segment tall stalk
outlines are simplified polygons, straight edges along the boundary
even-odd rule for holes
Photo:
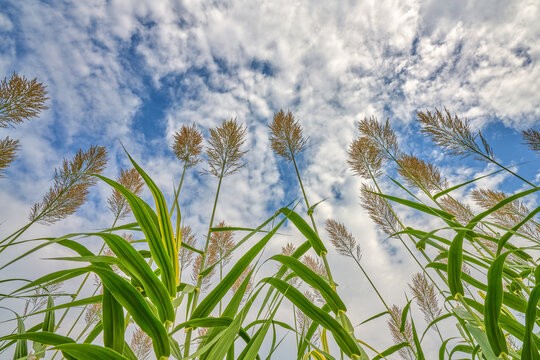
[[[202,255],[200,268],[198,277],[196,287],[191,305],[191,311],[189,308],[185,310],[190,316],[195,309],[197,305],[199,296],[201,289],[203,278],[200,273],[204,270],[207,256],[208,248],[210,241],[211,231],[213,224],[222,182],[224,174],[224,167],[219,176],[218,184],[215,198],[212,210],[210,221],[206,238],[205,242],[204,251]],[[192,327],[187,330],[184,346],[184,357],[188,357],[189,355],[192,332]]]

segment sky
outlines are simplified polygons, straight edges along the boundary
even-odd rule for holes
[[[248,126],[246,166],[236,174],[225,179],[216,217],[232,225],[255,227],[283,205],[302,198],[291,167],[270,150],[267,124],[279,109],[290,110],[302,125],[309,142],[298,163],[311,203],[325,199],[314,213],[320,227],[329,216],[345,223],[363,248],[363,262],[390,301],[403,306],[410,276],[418,270],[396,240],[388,239],[375,227],[359,203],[361,180],[346,168],[346,149],[356,135],[355,122],[370,116],[389,121],[396,130],[402,150],[440,164],[442,173],[454,184],[495,169],[483,163],[451,158],[419,134],[416,112],[444,108],[469,120],[474,130],[482,130],[501,162],[510,165],[533,160],[520,174],[534,181],[539,181],[538,162],[521,142],[520,131],[540,125],[540,5],[537,0],[511,1],[344,1],[190,1],[112,0],[72,1],[0,0],[0,78],[16,73],[39,80],[47,86],[50,107],[41,116],[13,129],[0,129],[0,135],[20,139],[22,147],[18,158],[0,181],[2,234],[7,234],[25,224],[30,207],[42,197],[61,158],[71,158],[76,151],[94,145],[106,145],[110,159],[105,175],[114,179],[129,164],[121,143],[171,199],[182,168],[169,147],[174,133],[183,124],[195,123],[205,134],[223,120],[234,118]],[[217,180],[199,172],[207,166],[203,163],[188,173],[181,198],[185,222],[202,235],[208,225]],[[111,189],[100,183],[92,191],[90,199],[77,214],[53,226],[32,228],[26,236],[56,235],[107,227],[111,221],[105,203]],[[382,310],[359,272],[349,276],[354,264],[331,252],[330,259],[354,320],[359,322]],[[31,268],[21,263],[12,269],[35,275],[64,265],[37,260]],[[381,350],[391,342],[366,327],[358,327],[356,333]],[[287,226],[282,237],[269,245],[268,254],[276,253],[288,241],[299,243],[299,235]],[[501,174],[478,185],[511,190],[512,181]],[[426,347],[436,355],[437,338],[427,338]],[[63,251],[50,248],[40,258]],[[152,200],[147,190],[142,197]]]

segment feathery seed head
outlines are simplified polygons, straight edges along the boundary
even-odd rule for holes
[[[518,200],[514,200],[495,211],[490,214],[495,219],[496,223],[507,228],[511,228],[522,221],[531,213],[523,201]],[[490,209],[508,197],[504,192],[487,189],[474,189],[472,192],[472,198],[477,204],[485,209]],[[540,227],[532,221],[528,221],[520,227],[519,231],[528,236],[535,239],[540,239]]]
[[[145,360],[149,359],[152,351],[152,339],[143,331],[139,327],[133,332],[133,336],[131,340],[130,347],[134,354],[138,360]]]
[[[358,129],[362,137],[366,137],[368,140],[372,141],[374,146],[386,157],[390,157],[391,156],[396,157],[399,155],[399,151],[397,138],[389,123],[388,118],[384,124],[379,123],[375,117],[366,118],[358,123]]]
[[[525,144],[529,146],[530,149],[540,154],[540,131],[530,128],[532,129],[525,130],[522,132],[522,136]]]
[[[408,155],[402,154],[398,160],[399,164],[397,171],[411,187],[422,187],[429,191],[441,191],[447,187],[447,181],[441,176],[440,172],[436,166],[430,163],[428,163],[412,155]]]
[[[374,193],[376,189],[366,184],[362,184],[361,194],[362,206],[367,210],[370,217],[375,223],[381,227],[381,230],[390,236],[399,231],[399,222],[398,220],[384,199],[380,196]]]
[[[181,269],[185,269],[189,267],[193,261],[193,257],[194,253],[190,250],[183,246],[181,246],[179,250],[179,262]],[[190,226],[182,226],[181,228],[182,244],[185,244],[189,246],[194,247],[196,242],[196,238]]]
[[[464,225],[468,224],[474,216],[472,210],[469,205],[460,202],[448,196],[443,196],[439,201],[444,210],[451,214],[455,216],[458,222]]]
[[[100,174],[105,167],[107,160],[107,153],[104,147],[92,146],[86,151],[79,150],[71,161],[64,159],[61,168],[55,169],[54,184],[45,195],[41,202],[33,205],[30,215],[30,221],[37,221],[44,224],[51,224],[60,220],[74,213],[84,203],[89,192],[88,188],[96,183],[96,178],[87,174]]]
[[[414,346],[412,326],[408,320],[406,321],[403,333],[400,330],[400,326],[396,323],[394,319],[401,319],[402,315],[402,309],[395,305],[391,306],[390,310],[392,314],[392,319],[387,321],[387,324],[392,334],[393,340],[394,338],[394,343],[398,344],[403,342],[407,342]],[[410,347],[406,347],[399,350],[399,353],[402,358],[406,360],[415,360],[416,358],[413,352]]]
[[[424,274],[422,273],[415,273],[412,278],[412,284],[409,284],[409,287],[415,296],[418,305],[421,311],[423,312],[426,322],[430,323],[434,320],[442,313],[437,300],[435,288],[433,284],[429,283]]]
[[[116,181],[128,190],[135,195],[139,195],[142,192],[144,183],[142,178],[135,168],[129,169],[121,169],[120,175]],[[109,209],[118,220],[125,218],[131,211],[131,209],[127,201],[124,197],[118,190],[114,189],[112,194],[107,199]]]
[[[90,305],[87,309],[85,313],[85,320],[87,324],[91,324],[98,321],[99,320],[101,320],[102,314],[102,303],[95,303]]]
[[[226,176],[235,173],[246,164],[240,160],[247,151],[243,151],[239,148],[244,144],[246,135],[246,128],[234,119],[223,121],[220,126],[210,129],[209,146],[206,151],[210,168],[207,172],[217,177],[221,176]]]
[[[216,231],[211,234],[209,246],[209,252],[215,252],[217,261],[223,257],[222,264],[225,265],[229,263],[231,255],[230,252],[235,244],[232,231]],[[218,228],[223,228],[229,226],[223,221],[222,221],[214,227]]]
[[[350,168],[354,173],[366,179],[370,179],[372,176],[376,178],[382,175],[383,154],[373,141],[366,137],[362,136],[351,143],[348,150],[348,158],[347,162]]]
[[[6,168],[10,166],[10,164],[16,157],[16,153],[20,147],[18,140],[14,140],[7,137],[4,140],[0,141],[0,178],[5,176],[4,173]]]
[[[491,148],[480,132],[473,134],[468,121],[459,119],[457,115],[453,117],[447,109],[445,109],[445,115],[438,110],[436,108],[434,115],[430,111],[422,112],[418,112],[418,119],[421,124],[421,130],[425,135],[430,136],[433,142],[448,152],[449,154],[464,157],[473,156],[477,159],[483,161],[494,160],[493,152]],[[482,148],[477,142],[477,137],[482,142]]]
[[[333,244],[336,250],[339,254],[357,259],[359,262],[361,255],[361,251],[360,247],[356,242],[352,234],[348,232],[344,224],[336,221],[332,219],[328,219],[326,223],[326,229],[329,235],[331,243]]]
[[[296,317],[297,325],[299,332],[302,336],[305,336],[308,330],[312,323],[312,319],[308,316],[303,313],[298,307],[295,309],[296,313]],[[311,303],[315,302],[315,295],[310,291],[307,290],[302,293]],[[317,332],[312,336],[311,341],[312,343],[317,344],[320,339],[320,334]]]
[[[281,249],[281,254],[286,256],[290,256],[296,251],[296,247],[291,243],[287,243],[284,247],[283,245]]]
[[[271,146],[274,152],[289,161],[292,161],[294,156],[303,151],[308,140],[303,137],[303,129],[290,111],[288,111],[286,115],[283,110],[281,110],[274,114],[273,120],[269,125]]]
[[[29,80],[14,73],[8,81],[5,77],[0,83],[0,128],[3,128],[21,123],[27,119],[38,115],[43,110],[47,109],[45,103],[48,99],[46,90],[42,83],[37,82],[37,79]]]
[[[249,274],[253,269],[252,265],[251,265],[246,268],[231,287],[231,291],[233,294],[237,292],[240,287]],[[253,282],[253,278],[250,278],[250,279],[247,285],[244,296],[248,294],[252,287]]]
[[[186,167],[191,167],[197,164],[200,160],[199,154],[201,154],[203,147],[202,143],[203,139],[202,133],[197,128],[194,123],[190,126],[182,125],[179,131],[174,134],[174,141],[171,146],[177,158],[182,161]]]
[[[326,269],[323,263],[317,258],[315,258],[309,255],[304,255],[302,259],[302,263],[312,270],[314,272],[319,275],[323,277],[327,277],[327,274]]]

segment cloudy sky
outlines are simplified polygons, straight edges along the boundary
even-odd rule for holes
[[[170,198],[182,168],[169,148],[174,132],[183,124],[196,123],[204,134],[225,119],[236,118],[248,127],[246,168],[225,179],[216,217],[236,226],[256,226],[282,205],[301,197],[289,165],[271,153],[266,125],[280,108],[294,112],[310,142],[299,163],[311,202],[327,199],[317,208],[316,219],[322,225],[329,216],[344,222],[362,244],[364,265],[384,287],[383,292],[389,301],[404,306],[409,277],[418,270],[396,241],[384,239],[360,207],[358,194],[362,182],[346,168],[346,148],[356,134],[355,123],[368,115],[388,120],[397,130],[402,150],[441,164],[443,173],[454,184],[492,169],[471,161],[454,162],[418,134],[416,111],[445,107],[471,121],[473,128],[483,130],[502,163],[511,164],[530,160],[532,155],[521,143],[519,131],[540,125],[540,4],[536,1],[348,1],[184,1],[116,0],[68,1],[0,0],[0,76],[10,76],[14,71],[29,78],[36,77],[48,87],[50,108],[40,116],[14,129],[1,129],[0,135],[21,139],[22,150],[0,185],[2,233],[7,234],[25,223],[30,206],[41,199],[60,160],[92,145],[106,145],[111,159],[105,174],[114,179],[128,163],[121,142]],[[356,324],[382,310],[354,264],[329,254]],[[216,184],[214,177],[198,175],[203,163],[188,174],[182,200],[185,221],[202,234],[208,223]],[[35,227],[27,236],[90,230],[111,225],[105,199],[111,191],[103,183],[94,188],[90,201],[76,215],[52,227]],[[357,327],[357,336],[383,349],[391,343],[368,327]],[[300,242],[298,234],[285,230],[290,235],[276,238],[267,253],[277,252],[286,241]],[[534,181],[539,167],[537,162],[522,173]],[[506,178],[502,176],[490,179],[490,185],[504,189]],[[436,352],[438,339],[426,339],[426,348]],[[36,262],[37,273],[57,264]]]

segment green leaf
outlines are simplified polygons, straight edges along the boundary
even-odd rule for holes
[[[406,324],[407,322],[407,317],[410,306],[412,300],[409,300],[407,304],[403,310],[401,315],[401,319],[399,331],[402,333],[404,333]]]
[[[327,303],[331,308],[333,312],[337,314],[340,311],[347,311],[346,306],[335,291],[329,286],[327,282],[322,279],[321,276],[312,271],[311,269],[296,259],[290,256],[276,255],[270,258],[279,262],[288,267],[305,282],[314,288],[318,290]]]
[[[20,334],[12,335],[1,337],[0,339],[5,340],[20,340],[22,339],[37,342],[44,344],[51,345],[57,345],[67,343],[74,343],[75,341],[68,337],[60,335],[50,332],[27,332]]]
[[[522,221],[517,224],[511,229],[513,231],[509,231],[502,236],[499,240],[497,250],[497,256],[499,255],[502,250],[504,246],[510,238],[517,230],[531,219],[539,212],[540,212],[540,206],[539,206],[525,217]]]
[[[457,296],[457,294],[464,295],[463,287],[461,283],[461,279],[463,254],[463,239],[467,233],[472,234],[472,236],[477,236],[472,230],[481,220],[511,202],[525,196],[540,190],[540,188],[536,187],[516,194],[506,198],[487,210],[477,215],[467,224],[466,229],[470,229],[469,231],[465,230],[459,231],[455,237],[449,249],[448,266],[448,282],[450,290],[453,296]]]
[[[251,278],[253,271],[250,271],[246,277],[243,281],[238,289],[233,295],[231,299],[228,303],[222,314],[222,318],[226,317],[232,320],[236,316]],[[207,333],[207,335],[203,341],[201,347],[206,345],[208,343],[214,341],[212,340],[226,328],[220,327],[215,326],[210,329]],[[261,290],[260,288],[252,297],[256,297]],[[201,356],[201,360],[208,358],[205,355]]]
[[[392,354],[401,349],[409,346],[409,343],[407,342],[401,342],[401,343],[394,345],[385,350],[378,355],[373,358],[372,360],[377,360],[382,359],[382,358]]]
[[[403,199],[396,197],[379,193],[371,192],[374,194],[383,197],[387,199],[407,206],[420,211],[443,219],[450,220],[454,219],[454,215],[442,210],[431,207],[414,201]]]
[[[464,291],[463,286],[461,280],[462,272],[463,250],[463,246],[464,232],[459,232],[455,237],[449,249],[448,254],[448,283],[451,294],[455,297],[459,294],[464,295]]]
[[[124,149],[131,162],[135,168],[142,177],[151,191],[154,197],[157,213],[160,233],[174,271],[175,286],[179,284],[179,270],[178,247],[175,240],[166,203],[163,195],[154,182],[134,160],[130,155],[124,147]]]
[[[133,248],[127,241],[118,235],[98,233],[94,235],[102,237],[112,251],[122,263],[123,266],[142,284],[147,295],[157,309],[161,322],[169,321],[174,322],[174,309],[169,295],[165,287],[154,274],[152,270],[140,253]]]
[[[61,350],[64,353],[70,355],[74,357],[78,360],[130,360],[113,350],[96,345],[86,344],[62,344],[55,346],[55,349]]]
[[[83,342],[88,344],[92,343],[103,330],[103,325],[101,321],[98,321],[98,322],[89,334]]]
[[[161,237],[160,231],[157,224],[158,220],[156,215],[150,207],[144,201],[117,182],[100,175],[94,175],[108,184],[115,189],[126,198],[138,223],[146,238],[152,257],[161,271],[162,281],[167,289],[171,297],[176,296],[176,285],[175,270]]]
[[[255,298],[251,298],[245,303],[244,307],[226,329],[220,334],[220,338],[212,348],[206,358],[214,360],[222,360],[226,355],[230,346],[234,344],[234,340],[236,336],[239,332],[241,328],[242,323],[247,315],[252,304]]]
[[[486,333],[488,340],[495,355],[498,356],[503,352],[508,353],[508,349],[504,335],[498,323],[502,305],[503,295],[502,273],[505,260],[509,252],[506,252],[495,259],[488,272],[488,288],[485,301],[484,312],[484,320],[486,328]]]
[[[413,334],[413,338],[416,350],[417,359],[420,360],[425,360],[425,357],[423,353],[416,329],[414,322],[414,321],[411,316],[411,322]]]
[[[440,321],[453,316],[451,313],[447,313],[442,315],[430,322],[424,331],[421,337],[420,341],[422,341],[425,335],[430,328]]]
[[[261,229],[276,218],[277,214],[270,217],[261,224],[255,229],[249,229],[250,233],[245,236],[237,243],[223,256],[217,261],[200,272],[200,276],[204,277],[210,273],[217,266],[230,254],[235,251],[238,247],[242,246],[247,240],[257,233],[261,232],[265,233],[269,233],[268,231],[264,231]],[[232,232],[235,228],[223,227],[225,228],[212,228],[212,232],[228,231],[226,229],[231,229]],[[247,229],[241,229],[244,230],[249,230]]]
[[[229,317],[221,317],[217,318],[211,317],[207,317],[198,319],[200,318],[191,319],[176,326],[168,335],[172,335],[183,328],[195,328],[199,327],[210,328],[230,325],[233,319]]]
[[[371,317],[363,321],[358,325],[360,325],[364,324],[379,317],[383,316],[387,314],[391,314],[387,311],[384,311]]]
[[[260,281],[269,284],[285,296],[307,316],[314,321],[332,332],[333,335],[336,342],[343,352],[348,356],[356,355],[360,356],[362,352],[356,342],[339,323],[325,312],[313,304],[299,291],[284,281],[274,278],[266,278]]]
[[[19,358],[21,357],[25,357],[28,355],[28,351],[27,340],[23,338],[19,338],[16,343],[16,347],[14,355],[14,360]],[[17,333],[20,335],[25,333],[25,328],[23,320],[17,315]]]
[[[275,233],[283,223],[286,220],[284,219],[274,227],[271,232],[266,235],[240,258],[225,277],[223,279],[203,300],[192,313],[191,318],[202,318],[207,317],[214,308],[225,295],[235,282],[249,265],[262,250]]]
[[[102,312],[103,338],[105,347],[109,348],[118,352],[122,353],[124,345],[124,335],[125,329],[123,308],[120,304],[105,286],[103,290]]]
[[[469,184],[484,178],[487,177],[491,176],[499,172],[503,171],[503,169],[502,169],[491,173],[468,181],[457,185],[447,189],[438,193],[433,196],[433,200],[436,200],[437,198],[446,194],[461,187]]]
[[[284,207],[280,209],[280,212],[284,214],[297,228],[306,238],[311,244],[316,253],[320,256],[327,253],[327,249],[326,248],[315,231],[311,228],[303,218],[294,211]]]
[[[479,344],[482,350],[483,355],[489,360],[498,360],[498,358],[493,352],[490,346],[486,335],[481,329],[477,327],[467,323],[465,325],[467,329]]]
[[[444,360],[444,356],[446,349],[446,347],[449,341],[455,338],[456,337],[454,337],[444,340],[439,349],[439,360]]]
[[[532,291],[530,295],[528,304],[526,312],[525,327],[525,335],[523,340],[522,355],[522,360],[537,360],[540,358],[538,349],[534,340],[534,336],[533,331],[535,324],[536,319],[537,306],[540,300],[540,284],[537,284]]]
[[[55,322],[55,313],[53,309],[52,309],[54,306],[54,302],[53,298],[49,293],[48,297],[46,314],[43,323],[42,330],[45,332],[54,332]]]
[[[254,360],[257,356],[260,348],[273,320],[281,302],[281,300],[274,309],[270,316],[266,319],[264,325],[261,327],[259,329],[251,339],[247,345],[238,358],[238,360]]]
[[[168,357],[170,354],[170,349],[168,337],[164,327],[155,316],[142,296],[132,285],[121,277],[110,270],[90,265],[87,269],[96,273],[101,279],[104,285],[111,293],[114,297],[130,314],[133,319],[146,334],[152,339],[154,350],[158,359],[162,357]]]

